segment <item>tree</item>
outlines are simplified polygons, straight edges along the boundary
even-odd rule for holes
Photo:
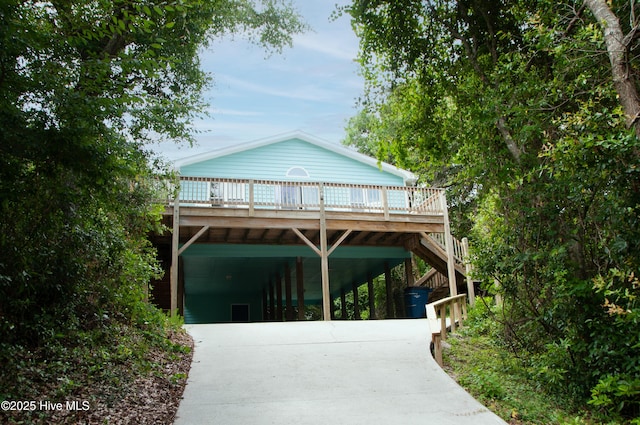
[[[631,415],[638,413],[638,364],[630,348],[639,346],[640,335],[621,326],[636,321],[638,306],[632,300],[639,292],[634,280],[640,271],[640,227],[637,218],[640,207],[638,140],[636,132],[637,72],[636,4],[594,1],[581,3],[514,0],[490,1],[413,1],[357,0],[346,10],[361,41],[360,59],[370,92],[362,105],[365,119],[353,119],[350,131],[383,155],[392,154],[397,162],[418,172],[425,182],[446,186],[454,204],[457,233],[471,231],[476,274],[490,287],[498,280],[506,303],[501,319],[506,343],[539,372],[538,379],[581,397],[600,393],[599,405],[620,406],[622,414]]]
[[[109,0],[78,1],[72,0],[32,1],[7,0],[0,3],[0,216],[0,334],[2,363],[7,366],[4,375],[11,378],[16,356],[33,351],[46,358],[46,349],[53,340],[73,344],[78,333],[120,322],[138,324],[145,287],[156,271],[155,255],[146,238],[149,231],[157,229],[159,214],[153,182],[162,165],[145,150],[147,142],[162,139],[191,141],[191,120],[205,109],[200,96],[209,79],[199,66],[198,52],[213,38],[234,32],[276,51],[291,43],[291,35],[306,29],[291,6],[278,0],[253,1],[245,0],[202,1],[198,0],[155,1]]]
[[[640,97],[638,93],[637,68],[630,54],[637,42],[637,32],[640,27],[640,19],[635,16],[636,6],[632,2],[629,19],[630,27],[625,35],[618,16],[606,1],[600,0],[585,0],[584,4],[593,14],[601,28],[611,66],[611,74],[614,85],[625,113],[627,126],[635,129],[636,136],[640,138]],[[619,14],[626,14],[622,9]]]

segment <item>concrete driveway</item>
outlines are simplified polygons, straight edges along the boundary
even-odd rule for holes
[[[258,424],[401,424],[476,425],[505,423],[469,395],[442,371],[430,355],[428,325],[425,319],[399,320],[186,325],[195,342],[193,363],[174,425],[201,424],[239,425]]]

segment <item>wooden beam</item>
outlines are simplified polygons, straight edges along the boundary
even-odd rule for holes
[[[358,286],[356,282],[352,282],[352,290],[354,301],[354,316],[355,320],[359,320],[361,319],[359,306],[358,298],[359,300],[358,293]]]
[[[277,272],[275,277],[276,303],[276,321],[283,321],[282,300],[282,285],[281,276]]]
[[[321,257],[323,255],[322,254],[321,250],[316,247],[303,233],[296,228],[292,228],[292,229],[298,236],[301,239],[311,248],[315,251],[317,255]]]
[[[178,270],[179,264],[178,260],[180,224],[179,209],[179,194],[177,194],[174,200],[173,212],[172,242],[170,276],[170,313],[171,317],[176,317],[178,310],[177,306],[178,286]]]
[[[269,280],[269,296],[270,294],[269,301],[269,319],[273,321],[274,319],[275,321],[275,300],[274,287],[272,282],[270,278]]]
[[[179,256],[178,259],[178,279],[177,300],[177,304],[178,314],[184,318],[184,301],[185,297],[184,284],[185,284],[184,279],[184,261],[183,257]]]
[[[453,239],[451,234],[446,197],[445,192],[442,192],[441,197],[442,207],[444,218],[444,226],[445,246],[447,257],[447,268],[449,284],[450,297],[457,296],[457,285],[455,263],[455,257]],[[457,303],[452,306],[451,317],[460,317],[460,311],[459,306]],[[455,330],[455,324],[452,318],[452,331]]]
[[[347,320],[347,316],[346,299],[346,294],[344,288],[343,289],[342,287],[340,296],[341,302],[341,319],[343,320]]]
[[[263,287],[262,296],[262,318],[263,322],[268,320],[268,292],[266,287]]]
[[[375,300],[374,285],[373,278],[371,274],[368,274],[368,280],[367,284],[369,300],[369,319],[376,319],[375,308]]]
[[[385,232],[393,232],[416,233],[421,231],[436,232],[442,232],[443,224],[440,222],[435,223],[425,222],[393,221],[358,221],[354,219],[335,219],[327,217],[327,229],[331,230],[340,229],[348,229],[360,231]]]
[[[296,257],[296,280],[297,298],[298,316],[298,320],[304,320],[305,316],[304,305],[305,307],[304,296],[304,290],[303,267],[302,257]]]
[[[358,234],[351,240],[352,244],[360,244],[364,240],[366,243],[367,238],[370,237],[370,232],[362,231],[358,231]]]
[[[327,229],[324,202],[324,187],[321,183],[319,186],[320,208],[320,242],[321,264],[322,299],[323,311],[323,320],[331,320],[331,298],[329,276],[328,254],[327,247]]]
[[[254,216],[255,212],[254,205],[254,180],[250,178],[249,183],[249,216]]]
[[[390,216],[389,217],[388,197],[388,192],[386,187],[382,187],[381,190],[383,208],[383,212],[384,220],[389,220]]]
[[[444,212],[444,225],[445,247],[447,262],[447,267],[449,283],[450,296],[457,296],[457,284],[455,270],[455,259],[454,254],[453,241],[450,229],[446,197],[444,191],[441,195],[442,209]]]
[[[338,239],[328,251],[327,254],[327,256],[331,255],[336,248],[348,237],[351,232],[350,228],[349,230],[345,231],[342,236]]]
[[[462,259],[464,262],[465,273],[464,273],[467,278],[467,289],[469,304],[472,308],[476,302],[476,290],[473,285],[473,279],[471,279],[471,275],[472,271],[471,261],[469,261],[469,239],[465,238],[462,238]]]
[[[404,262],[405,266],[405,274],[406,284],[409,288],[410,287],[415,285],[415,281],[413,273],[413,265],[412,258],[406,258]]]
[[[235,217],[196,215],[192,215],[188,216],[182,215],[181,220],[181,225],[186,226],[198,226],[209,225],[213,227],[226,228],[259,228],[282,229],[288,229],[292,227],[308,229],[318,229],[318,217],[316,212],[315,217],[307,219],[288,219],[280,217],[258,217],[257,212],[260,210],[256,210],[256,216],[254,217]],[[234,208],[228,208],[230,211]]]
[[[181,247],[179,248],[178,252],[178,256],[182,254],[185,250],[204,234],[204,233],[211,227],[207,225],[205,226],[204,226],[193,236]]]
[[[286,229],[293,228],[319,230],[318,211],[302,211],[291,214],[277,213],[282,210],[261,213],[262,210],[256,210],[253,217],[246,216],[247,211],[239,208],[201,208],[197,209],[185,207],[190,213],[181,212],[181,226],[200,226],[209,225],[213,227],[232,228],[259,228]],[[358,231],[379,231],[394,232],[417,233],[421,231],[434,232],[443,232],[443,216],[400,215],[392,214],[389,220],[385,221],[382,216],[355,212],[326,212],[325,217],[328,230],[341,230],[350,229]],[[245,216],[229,216],[223,213],[234,210],[244,212]],[[213,210],[214,213],[204,214],[199,210]],[[302,214],[298,218],[295,214]]]
[[[472,271],[472,266],[470,262],[469,255],[469,244],[468,239],[465,237],[461,240],[463,252],[463,259],[465,266],[465,274],[467,282],[468,301],[472,308],[475,304],[475,290],[473,281],[471,277]]]
[[[394,318],[394,304],[392,288],[391,273],[388,262],[385,262],[384,267],[385,286],[386,292],[386,307],[387,319]]]
[[[286,306],[285,315],[287,321],[292,321],[294,317],[293,312],[292,296],[292,292],[291,271],[288,262],[284,266],[285,293],[285,302]]]

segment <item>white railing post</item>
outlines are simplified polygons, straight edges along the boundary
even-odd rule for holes
[[[469,257],[469,244],[468,240],[465,236],[462,240],[462,257],[465,267],[465,271],[467,283],[467,288],[470,306],[473,307],[475,304],[475,290],[473,281],[471,277],[472,271],[472,266]]]
[[[249,216],[254,216],[254,180],[250,178],[249,183],[249,189],[248,187],[249,193]]]
[[[455,270],[455,261],[453,243],[450,227],[447,204],[445,191],[443,191],[441,195],[441,206],[443,210],[444,227],[445,249],[447,257],[447,267],[449,283],[450,296],[454,296],[457,295],[457,286]]]
[[[388,192],[386,187],[382,187],[381,190],[382,203],[383,209],[384,219],[388,221],[389,219],[389,209],[388,196]]]

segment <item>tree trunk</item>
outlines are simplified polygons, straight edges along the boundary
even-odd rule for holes
[[[634,128],[637,137],[640,137],[640,99],[635,82],[630,71],[631,65],[628,60],[628,44],[632,38],[637,27],[634,27],[627,38],[623,33],[618,18],[613,12],[605,0],[585,0],[585,4],[593,14],[602,29],[607,50],[611,65],[612,74],[614,85],[625,113],[627,126],[629,128]]]

